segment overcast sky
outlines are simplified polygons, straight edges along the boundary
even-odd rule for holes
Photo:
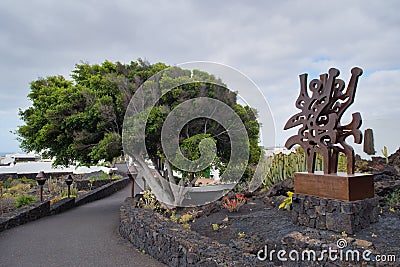
[[[299,89],[298,74],[308,73],[313,79],[333,66],[341,70],[341,76],[347,83],[351,67],[358,66],[365,70],[360,79],[355,104],[344,116],[344,120],[350,120],[352,111],[360,111],[363,118],[363,129],[373,127],[375,135],[375,148],[379,152],[384,145],[388,146],[390,152],[394,152],[400,145],[398,140],[400,111],[400,28],[400,1],[200,1],[53,1],[15,1],[1,0],[0,8],[0,151],[11,152],[20,150],[15,135],[10,133],[23,123],[18,118],[18,108],[26,109],[30,104],[27,98],[30,82],[40,77],[61,74],[68,78],[77,62],[101,63],[105,60],[127,63],[140,57],[152,63],[163,62],[172,65],[190,61],[212,61],[228,65],[239,70],[252,79],[263,92],[271,108],[276,124],[276,145],[283,145],[286,139],[295,132],[284,132],[283,127],[288,118],[297,111],[294,105]]]

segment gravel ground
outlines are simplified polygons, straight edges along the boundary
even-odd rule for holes
[[[293,225],[290,219],[290,212],[285,210],[280,210],[275,206],[266,205],[263,200],[264,196],[258,196],[249,199],[248,204],[244,205],[238,212],[229,213],[226,209],[222,209],[215,205],[207,208],[203,215],[196,219],[191,225],[191,229],[222,243],[235,247],[240,247],[246,252],[255,254],[266,245],[281,248],[283,243],[291,242],[292,245],[301,244],[308,246],[313,243],[318,244],[318,248],[326,246],[335,246],[337,240],[344,238],[347,240],[349,247],[372,250],[375,255],[381,254],[384,255],[396,255],[397,262],[394,266],[400,261],[400,211],[390,212],[384,209],[378,222],[363,230],[353,235],[344,236],[340,234],[330,231],[318,230],[306,227]],[[219,230],[213,229],[212,224],[219,224]],[[297,239],[293,241],[293,236]]]

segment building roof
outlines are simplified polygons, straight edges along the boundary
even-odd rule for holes
[[[41,158],[41,156],[36,154],[28,154],[16,153],[14,154],[8,154],[1,158],[1,164],[8,164],[13,163],[16,161],[32,160],[40,160]]]
[[[113,168],[109,168],[102,166],[95,166],[87,167],[83,166],[79,167],[74,166],[66,167],[59,166],[54,168],[52,165],[52,162],[20,162],[7,166],[0,166],[0,174],[9,173],[26,174],[37,173],[43,171],[46,173],[64,173],[69,172],[75,174],[80,174],[96,172],[101,171],[108,173]]]

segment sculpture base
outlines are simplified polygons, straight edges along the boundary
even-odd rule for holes
[[[324,230],[329,230],[341,233],[341,232],[345,232],[349,234],[353,234],[361,229],[366,228],[372,223],[377,222],[379,217],[378,198],[373,198],[354,201],[347,201],[335,200],[311,196],[307,196],[299,194],[293,194],[292,199],[292,204],[291,219],[294,224],[306,226]]]
[[[294,182],[294,192],[299,194],[318,197],[340,200],[347,201],[353,201],[371,198],[374,198],[374,176],[371,174],[356,174],[350,175],[345,173],[329,174],[324,174],[323,172],[309,173],[304,173],[295,173]]]

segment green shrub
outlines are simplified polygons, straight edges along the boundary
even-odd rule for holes
[[[34,185],[38,184],[37,183],[35,180],[31,179],[28,179],[26,176],[22,176],[24,177],[17,179],[20,183]]]
[[[51,178],[48,178],[46,182],[45,187],[47,186],[48,192],[54,195],[60,194],[62,192],[64,183],[65,183],[63,179],[59,179],[50,177]]]
[[[219,225],[215,223],[213,225],[212,223],[212,228],[214,231],[218,231],[219,229]]]
[[[103,172],[101,174],[97,176],[93,176],[89,178],[89,181],[104,180],[109,180],[110,178],[109,174],[107,174]]]
[[[25,184],[19,183],[7,189],[7,192],[14,196],[17,196],[24,195],[30,190],[30,186],[29,184]]]
[[[105,173],[101,173],[98,177],[97,175],[97,180],[109,180],[110,179],[110,175]]]
[[[9,177],[5,183],[4,182],[4,187],[7,188],[9,188],[14,186],[20,183],[18,182],[20,181],[12,179],[12,177]]]
[[[138,203],[138,207],[143,208],[151,209],[158,212],[164,212],[165,210],[161,205],[156,198],[154,194],[151,190],[145,190],[143,196],[139,199]]]
[[[170,219],[174,222],[178,222],[178,221],[180,217],[181,216],[177,215],[173,210],[171,217],[170,215]]]
[[[72,197],[76,197],[78,196],[78,192],[77,188],[71,186],[70,195]],[[64,189],[66,190],[63,190],[59,196],[61,199],[64,198],[68,197],[68,189]]]
[[[185,224],[191,221],[193,221],[193,216],[190,214],[186,213],[182,215],[181,215],[179,219],[179,223]]]
[[[106,173],[102,172],[101,174],[97,176],[93,176],[89,178],[89,181],[104,180],[108,180],[110,179],[110,175]],[[121,178],[123,177],[119,175],[112,175],[112,180],[122,179]]]
[[[400,206],[400,189],[397,189],[387,196],[386,199],[387,205],[391,208],[397,207]]]
[[[18,208],[28,205],[36,201],[36,198],[34,196],[28,195],[25,195],[17,197],[15,203],[15,207]]]
[[[120,175],[113,175],[112,178],[114,180],[118,180],[122,178],[122,176]]]

